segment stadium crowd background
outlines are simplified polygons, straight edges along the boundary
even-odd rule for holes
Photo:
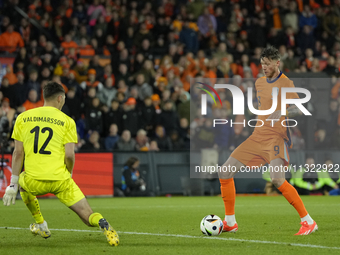
[[[324,72],[334,79],[334,86],[330,92],[330,118],[315,127],[315,149],[340,148],[339,82],[340,54],[340,0],[253,0],[187,1],[163,0],[139,1],[117,0],[70,0],[60,1],[40,0],[28,1],[10,0],[5,3],[1,0],[0,47],[3,56],[15,54],[14,65],[0,66],[1,92],[1,115],[7,117],[9,123],[7,128],[5,121],[0,121],[1,132],[10,131],[17,115],[26,110],[43,105],[42,88],[49,80],[61,82],[68,94],[63,111],[76,121],[79,140],[76,151],[108,151],[117,150],[128,151],[189,150],[191,138],[207,147],[235,148],[250,135],[251,129],[223,127],[217,131],[210,128],[212,120],[198,117],[190,124],[190,113],[195,115],[195,107],[190,107],[190,98],[199,96],[197,91],[190,91],[190,78],[206,78],[213,82],[215,78],[225,77],[244,90],[254,84],[248,79],[262,76],[259,58],[262,48],[269,44],[279,48],[281,56],[281,70],[289,76],[289,72],[312,73]],[[219,91],[224,106],[213,110],[216,117],[231,118],[232,97],[224,91]],[[292,135],[295,150],[305,148],[305,136],[298,128],[293,128]],[[43,32],[24,18],[15,10],[16,6],[20,8],[46,32]],[[10,140],[7,150],[11,150],[13,144]],[[196,132],[190,133],[190,125]]]

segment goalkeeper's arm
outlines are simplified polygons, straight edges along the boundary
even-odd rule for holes
[[[12,173],[10,185],[6,188],[5,194],[3,198],[3,202],[5,206],[9,206],[11,203],[15,205],[15,201],[18,190],[18,185],[19,175],[22,168],[24,157],[25,156],[24,151],[23,143],[20,141],[15,140],[15,148],[13,152],[12,163]]]
[[[72,174],[75,161],[75,154],[74,150],[75,144],[73,143],[69,143],[65,144],[65,162],[67,170]]]

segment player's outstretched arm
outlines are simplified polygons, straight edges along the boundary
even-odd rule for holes
[[[300,115],[302,115],[302,113],[300,109],[295,105],[292,105],[288,107],[287,110],[287,116],[290,117],[294,117]]]
[[[68,171],[72,174],[75,161],[75,155],[74,150],[75,144],[73,143],[69,143],[65,144],[65,163]]]
[[[22,168],[24,157],[24,150],[23,143],[20,141],[15,140],[15,148],[13,152],[12,163],[12,172],[11,181],[10,185],[6,188],[5,194],[3,198],[3,202],[5,206],[9,206],[11,203],[15,205],[15,201],[18,190],[18,185],[19,175]]]

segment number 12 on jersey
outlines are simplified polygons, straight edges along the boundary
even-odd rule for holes
[[[41,129],[41,132],[44,133],[47,131],[49,132],[48,136],[41,148],[40,147],[39,154],[51,155],[51,151],[47,151],[45,150],[48,144],[52,138],[53,134],[53,130],[52,129],[48,127],[45,127]],[[34,152],[35,154],[38,153],[38,143],[39,139],[40,127],[39,126],[35,126],[30,132],[32,135],[33,133],[35,134],[34,141]]]

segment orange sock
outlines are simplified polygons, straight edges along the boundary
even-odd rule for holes
[[[225,210],[225,215],[234,215],[235,213],[235,204],[236,194],[234,180],[235,179],[231,178],[229,179],[218,179],[220,180],[221,188],[221,192],[222,198],[224,202]]]
[[[301,218],[305,217],[308,213],[298,193],[294,187],[286,181],[285,181],[278,189],[290,204],[296,209],[300,216],[300,218]]]

